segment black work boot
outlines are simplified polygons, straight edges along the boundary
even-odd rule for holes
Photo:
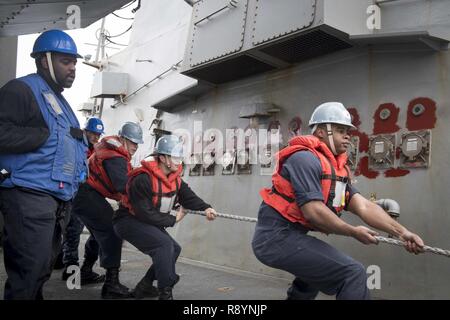
[[[179,275],[176,275],[176,278],[172,286],[167,287],[160,289],[159,290],[159,300],[173,300],[172,290],[175,285],[176,284],[178,283],[180,279]]]
[[[81,285],[93,284],[94,283],[100,283],[105,281],[105,276],[97,273],[92,270],[93,267],[95,263],[95,261],[89,261],[85,259],[81,268]]]
[[[148,279],[144,276],[136,286],[134,290],[133,291],[133,296],[137,299],[141,299],[147,297],[151,298],[158,297],[159,295],[159,289],[154,286],[153,285],[153,281],[150,279]]]
[[[103,299],[122,299],[131,298],[132,296],[127,287],[123,285],[119,282],[119,268],[109,268],[106,272],[105,282],[102,288],[102,292],[101,294]]]
[[[160,289],[159,300],[173,300],[172,289],[172,287],[166,287],[162,289]]]

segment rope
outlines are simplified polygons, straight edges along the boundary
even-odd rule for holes
[[[441,255],[448,257],[450,257],[450,250],[446,250],[434,247],[426,246],[423,247],[424,251],[429,252],[436,254]],[[404,246],[406,244],[402,241],[390,238],[386,238],[381,236],[375,236],[375,237],[379,242],[383,242],[388,244],[400,246]]]
[[[216,212],[216,216],[218,217],[235,220],[249,222],[257,222],[257,218],[246,217],[242,216],[235,215]],[[450,257],[450,250],[446,250],[436,247],[424,246],[424,251],[439,255],[444,255],[442,256]],[[380,242],[386,243],[391,245],[404,246],[406,245],[403,241],[385,237],[379,236],[374,237]],[[199,215],[206,216],[205,211],[196,211],[184,209],[186,213]]]
[[[236,220],[248,222],[257,222],[257,218],[246,217],[242,216],[228,214],[222,213],[216,213],[216,216],[219,217],[223,218]],[[205,211],[196,211],[184,209],[184,210],[186,213],[199,215],[205,216],[207,215],[203,212]]]

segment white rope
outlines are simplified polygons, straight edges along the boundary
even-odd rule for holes
[[[396,239],[381,237],[383,236],[375,236],[375,237],[379,242],[383,242],[388,244],[400,246],[405,246],[405,242]],[[448,257],[450,257],[450,251],[434,247],[426,246],[423,247],[424,251],[429,252],[436,254],[441,255]]]
[[[236,215],[221,213],[216,212],[216,216],[218,217],[235,220],[249,222],[257,222],[257,218],[245,217]],[[448,257],[450,257],[450,250],[446,250],[436,247],[424,246],[424,251]],[[401,246],[405,246],[405,243],[403,241],[385,237],[379,236],[374,237],[380,242],[381,242],[393,245]],[[206,216],[205,211],[196,211],[184,209],[185,212],[189,214],[194,214],[199,215]]]
[[[237,220],[241,221],[250,222],[257,222],[257,218],[246,217],[242,216],[228,214],[220,213],[217,212],[216,215],[218,217],[229,219]],[[205,212],[203,211],[196,211],[184,209],[185,212],[189,214],[193,214],[206,216]]]

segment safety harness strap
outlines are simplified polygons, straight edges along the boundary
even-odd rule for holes
[[[330,161],[328,158],[324,157],[327,161],[330,167],[331,172],[331,176],[329,178],[325,178],[331,180],[330,190],[329,192],[328,199],[326,199],[326,206],[336,214],[337,214],[337,212],[335,208],[333,206],[333,201],[335,197],[335,193],[336,179],[337,179],[336,175],[335,170]],[[324,175],[327,176],[329,175]]]

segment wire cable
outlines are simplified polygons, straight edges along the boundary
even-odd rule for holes
[[[134,18],[123,17],[118,15],[113,12],[112,15],[116,16],[118,18],[126,20],[134,20]]]
[[[127,47],[129,45],[124,44],[121,44],[113,41],[108,38],[110,37],[105,37],[107,38],[105,39],[111,43],[115,44],[116,45]]]
[[[123,32],[117,35],[112,35],[114,36],[108,35],[107,38],[114,38],[119,37],[123,35],[132,29],[132,25],[130,25],[128,29],[127,29]]]

